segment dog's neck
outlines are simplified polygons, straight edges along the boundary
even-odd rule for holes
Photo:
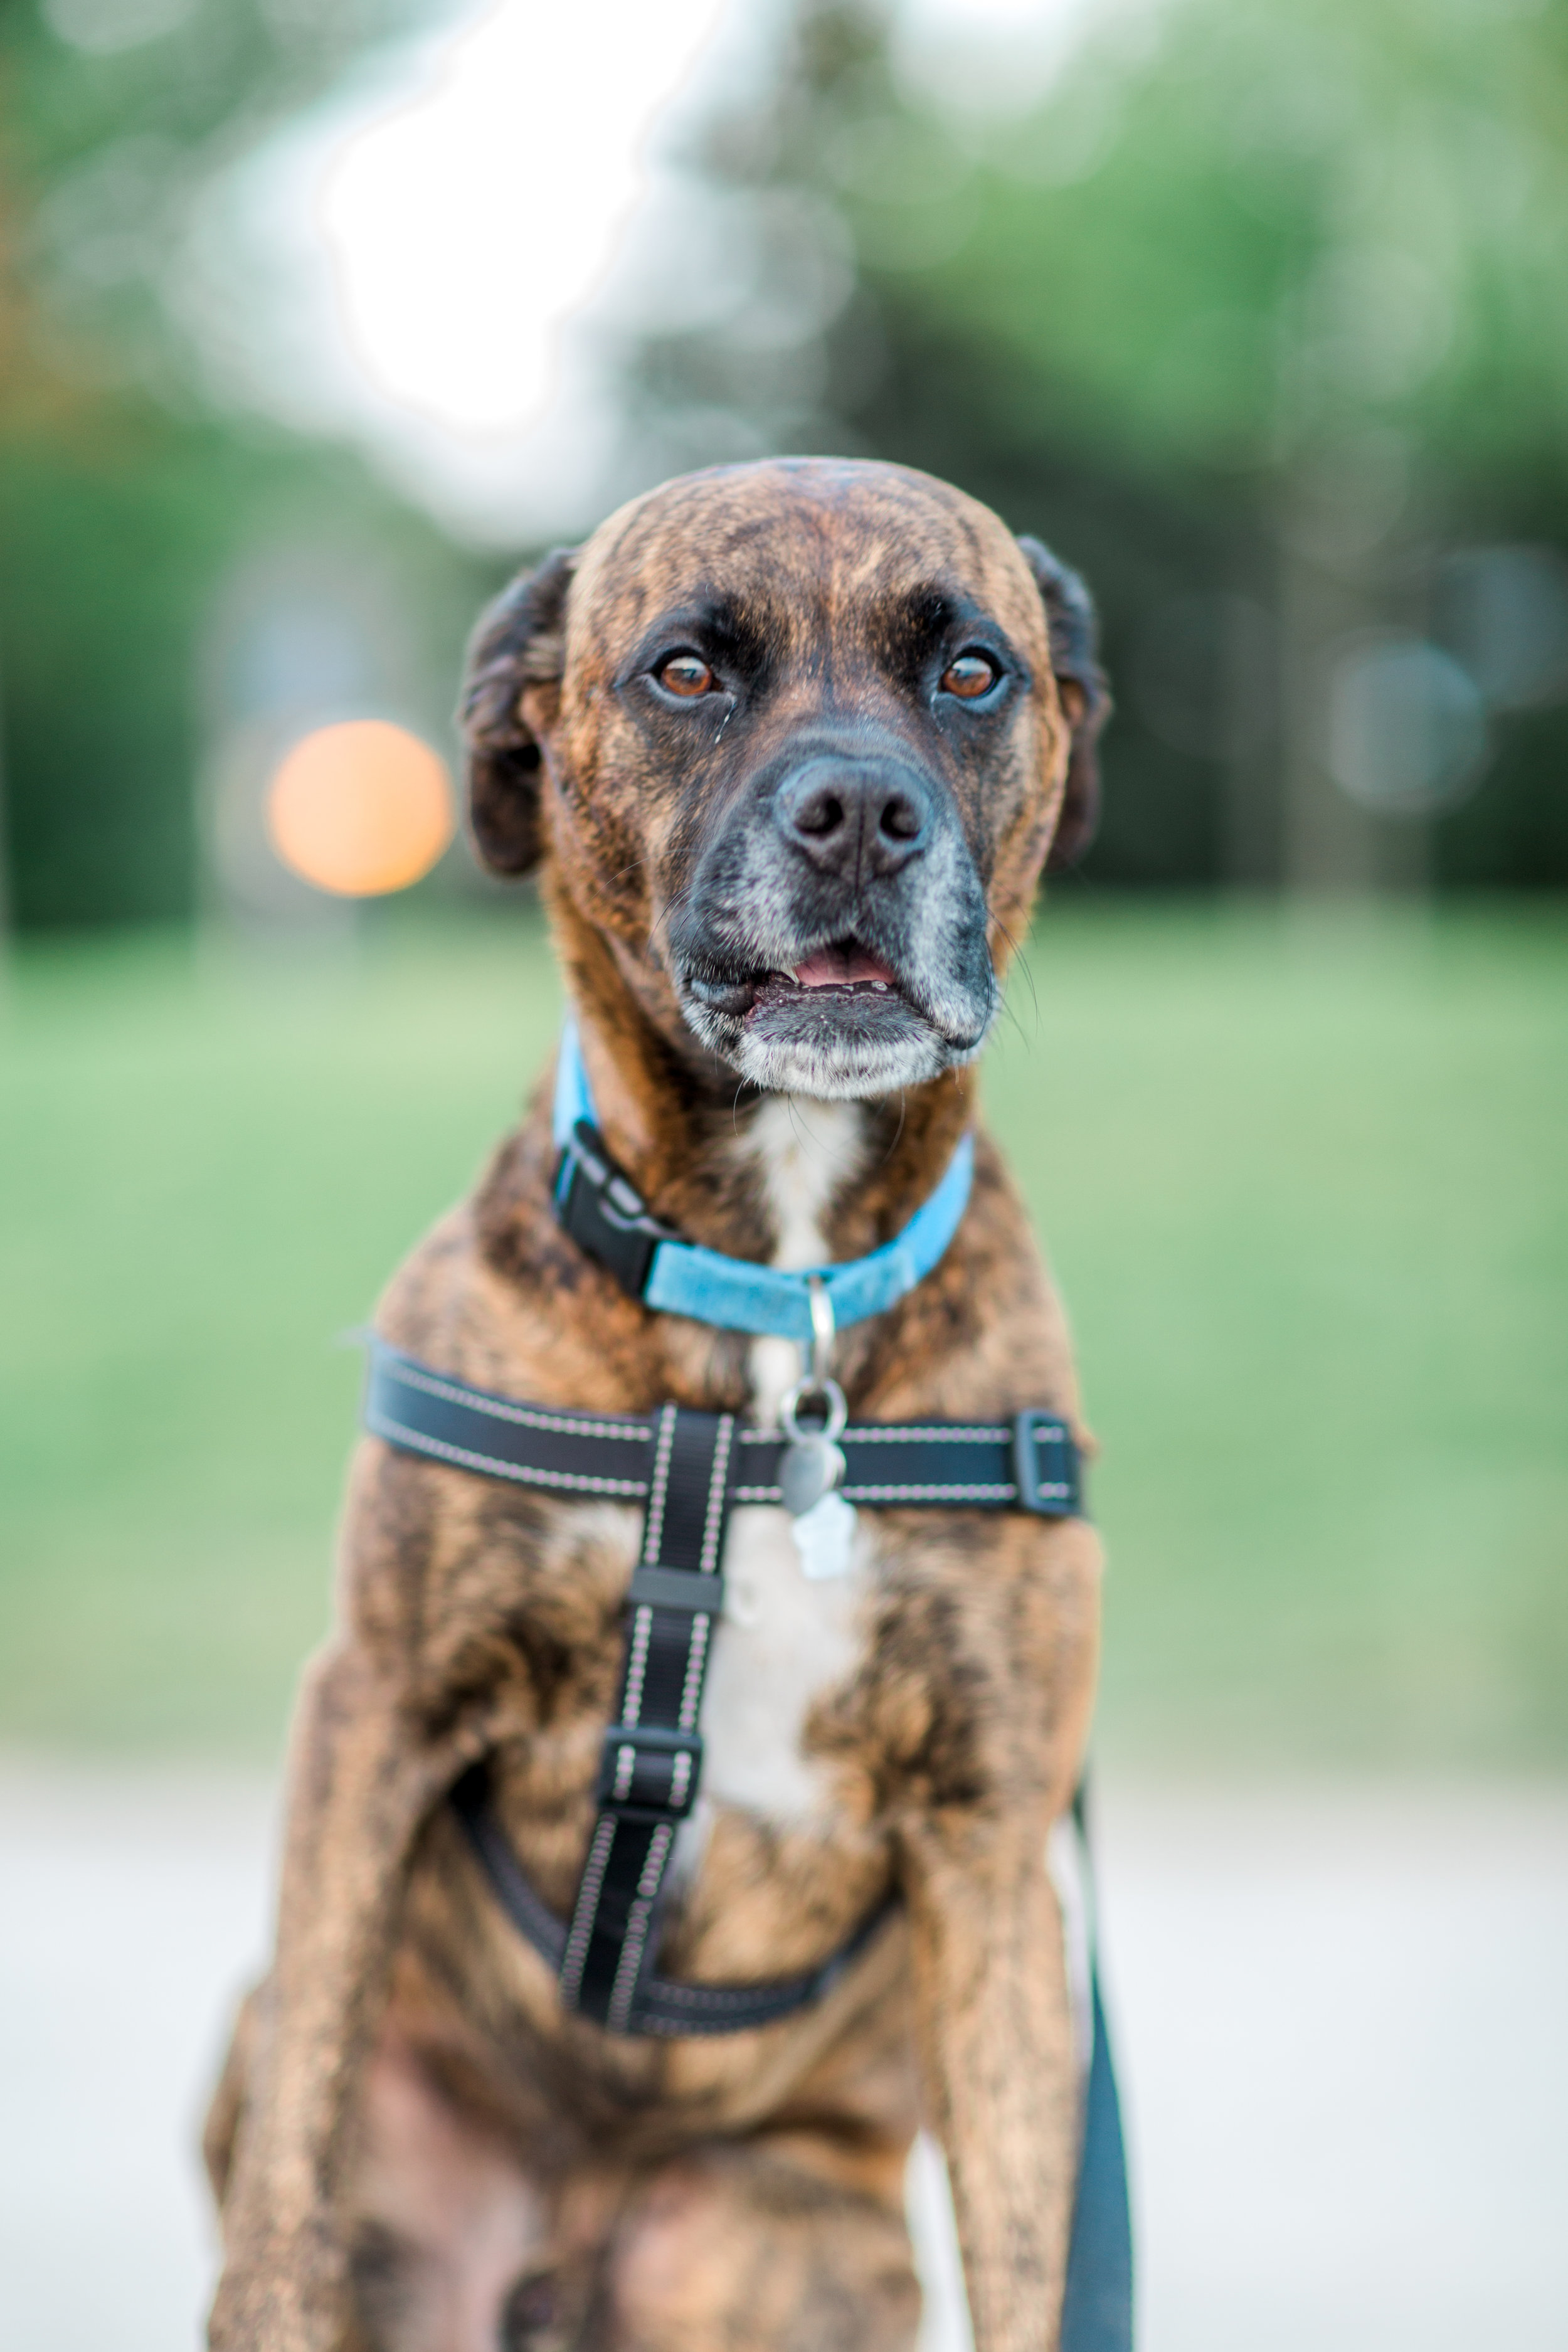
[[[547,890],[553,930],[579,1023],[583,1052],[605,1144],[654,1212],[692,1241],[730,1255],[794,1267],[863,1255],[898,1233],[937,1186],[973,1114],[973,1074],[955,1071],[899,1095],[866,1102],[821,1102],[757,1092],[700,1045],[682,1023],[667,979],[611,943],[557,887]]]

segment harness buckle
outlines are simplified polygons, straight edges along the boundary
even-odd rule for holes
[[[660,1820],[684,1817],[690,1811],[700,1780],[703,1742],[699,1732],[622,1724],[608,1727],[604,1736],[596,1798],[599,1807],[623,1817]]]
[[[1020,1507],[1038,1516],[1064,1517],[1076,1515],[1079,1507],[1077,1447],[1064,1421],[1040,1409],[1026,1409],[1015,1417],[1012,1451],[1013,1477]],[[1047,1447],[1047,1470],[1042,1476],[1039,1446]]]

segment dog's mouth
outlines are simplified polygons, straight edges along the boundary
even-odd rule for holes
[[[799,959],[789,963],[745,965],[710,953],[680,961],[676,977],[686,1017],[702,1041],[755,1084],[767,1089],[830,1098],[869,1096],[918,1082],[973,1055],[987,1025],[988,1010],[971,1035],[958,1030],[927,1002],[924,989],[877,947],[851,933],[801,951],[794,943],[784,951]]]
[[[791,971],[770,971],[755,979],[744,1017],[749,1021],[769,1007],[784,1007],[809,997],[816,1004],[849,998],[885,998],[907,1008],[908,1001],[893,970],[886,961],[851,937],[815,950]]]
[[[916,998],[886,958],[852,935],[813,949],[794,965],[741,967],[705,957],[686,961],[679,976],[684,989],[706,1010],[750,1025],[772,1016],[810,1013],[814,1019],[835,1013],[920,1014]]]

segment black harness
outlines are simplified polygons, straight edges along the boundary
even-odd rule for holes
[[[622,2035],[689,2036],[753,2030],[783,2019],[823,1996],[871,1943],[896,1906],[882,1905],[828,1960],[805,1974],[763,1983],[725,1986],[678,1984],[655,1970],[660,1901],[677,1834],[698,1796],[703,1758],[700,1717],[709,1651],[725,1596],[721,1566],[730,1510],[741,1504],[779,1505],[788,1440],[736,1419],[666,1404],[643,1416],[616,1416],[537,1406],[481,1391],[425,1365],[373,1336],[363,1411],[365,1428],[400,1450],[547,1493],[616,1499],[645,1507],[643,1551],[631,1580],[616,1717],[603,1735],[594,1829],[570,1920],[558,1919],[528,1879],[494,1807],[489,1764],[475,1765],[452,1790],[453,1809],[500,1906],[556,1975],[564,2008]],[[941,1507],[1071,1517],[1082,1512],[1080,1465],[1069,1428],[1058,1415],[1030,1408],[1004,1423],[849,1424],[839,1434],[842,1501],[858,1507]],[[1098,1984],[1093,1985],[1093,2043],[1063,2323],[1063,2352],[1131,2352],[1131,2248],[1120,2111]],[[635,1297],[643,1297],[658,1243],[677,1238],[653,1218],[588,1121],[577,1120],[563,1149],[556,1183],[556,1211],[568,1233]]]
[[[702,1755],[700,1714],[710,1643],[725,1598],[721,1565],[729,1511],[737,1504],[779,1504],[784,1438],[720,1415],[666,1405],[646,1417],[604,1416],[524,1404],[458,1382],[373,1338],[363,1413],[365,1427],[395,1446],[482,1475],[553,1493],[623,1500],[646,1507],[643,1554],[632,1578],[616,1720],[605,1730],[596,1792],[599,1808],[571,1922],[563,1927],[529,1884],[491,1806],[487,1768],[474,1768],[453,1792],[458,1816],[502,1906],[558,1975],[563,2004],[618,2033],[720,2033],[771,2022],[817,1999],[865,1948],[886,1915],[879,1911],[821,1968],[782,1983],[734,1988],[676,1985],[652,1973],[658,1906],[676,1834],[699,1792]],[[842,1433],[845,1502],[872,1507],[941,1507],[1068,1517],[1080,1509],[1078,1451],[1059,1417],[1030,1410],[1008,1423],[852,1424]]]

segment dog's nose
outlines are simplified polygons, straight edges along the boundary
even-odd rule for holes
[[[854,880],[893,876],[926,847],[932,813],[929,791],[915,772],[898,762],[823,755],[810,760],[784,781],[775,797],[775,816],[784,835],[821,870]]]

